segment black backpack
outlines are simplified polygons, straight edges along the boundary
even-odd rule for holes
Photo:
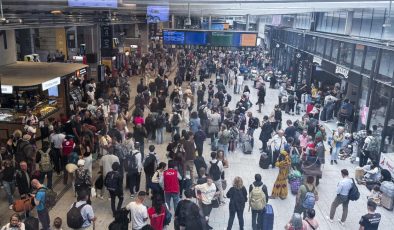
[[[259,128],[260,121],[259,120],[257,117],[253,117],[252,120],[252,122],[251,127],[255,129]]]
[[[155,121],[156,125],[156,128],[161,128],[165,127],[166,123],[166,119],[164,114],[162,114],[156,117],[156,123]]]
[[[115,192],[118,188],[118,175],[119,175],[117,171],[110,171],[112,172],[108,172],[105,178],[104,184],[107,188],[107,190]]]
[[[146,158],[144,162],[144,165],[143,165],[145,173],[148,174],[153,174],[155,170],[155,163],[156,159],[155,155],[151,154],[149,154]]]
[[[353,178],[352,179],[352,186],[350,190],[349,191],[348,195],[348,199],[352,201],[357,201],[359,199],[360,195],[360,193],[357,186],[356,185]]]
[[[128,174],[138,173],[138,164],[136,156],[139,152],[138,151],[132,154],[128,154],[126,158],[126,170]]]
[[[178,114],[174,114],[171,120],[171,122],[172,126],[176,126],[180,123],[180,119]]]
[[[212,178],[214,181],[218,181],[221,177],[221,173],[220,169],[218,165],[219,161],[218,161],[215,163],[210,162],[211,166],[209,170],[209,174]]]
[[[274,117],[276,121],[282,120],[282,114],[280,110],[278,109],[279,110],[275,110]]]
[[[128,225],[131,219],[131,215],[130,211],[125,208],[123,208],[121,209],[116,211],[114,216],[115,218],[115,219],[109,226],[109,230],[126,230],[128,229]]]
[[[67,213],[67,223],[68,227],[73,229],[77,229],[81,228],[84,222],[84,219],[81,213],[82,208],[86,205],[87,205],[86,203],[77,207],[76,206],[76,202],[75,202],[72,207]]]
[[[203,120],[204,120],[208,119],[207,112],[206,114],[205,108],[206,108],[205,106],[201,106],[198,110],[198,117]]]

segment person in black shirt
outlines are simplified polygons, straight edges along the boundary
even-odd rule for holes
[[[185,191],[185,196],[186,198],[180,201],[177,206],[175,212],[174,216],[175,216],[174,220],[175,224],[175,229],[179,229],[196,230],[206,229],[206,224],[205,220],[202,216],[201,218],[199,207],[193,202],[191,200],[193,196],[193,191],[189,189]]]
[[[375,213],[375,212],[377,205],[376,203],[371,200],[369,200],[367,204],[368,212],[368,214],[362,216],[359,222],[360,226],[359,230],[376,230],[378,229],[381,218],[381,216],[379,213]]]
[[[289,138],[293,138],[295,139],[297,129],[293,124],[291,120],[287,120],[287,122],[286,122],[288,126],[285,130],[285,136],[288,141]]]

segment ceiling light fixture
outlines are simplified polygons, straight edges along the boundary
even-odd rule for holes
[[[54,10],[50,11],[51,14],[58,15],[64,13],[60,10]]]

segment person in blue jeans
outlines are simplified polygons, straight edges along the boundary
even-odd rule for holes
[[[1,174],[2,172],[3,177],[2,181],[3,181],[4,190],[6,191],[9,207],[10,211],[12,209],[13,205],[14,199],[13,195],[15,191],[15,182],[14,178],[15,172],[15,168],[10,160],[5,160],[3,163],[3,165],[0,170]]]
[[[38,218],[42,226],[42,230],[50,230],[50,221],[49,212],[45,205],[46,194],[45,190],[48,189],[43,185],[36,179],[33,179],[31,183],[33,188],[36,189],[37,193],[31,195],[34,197],[34,201],[35,203],[38,216]]]
[[[252,229],[254,230],[258,230],[262,229],[263,219],[263,215],[265,211],[265,209],[261,209],[263,210],[251,210],[252,212]],[[249,194],[250,194],[254,187],[261,187],[262,190],[265,196],[266,202],[267,204],[269,198],[267,189],[266,185],[263,184],[262,179],[260,174],[255,174],[255,181],[250,185],[249,190]]]

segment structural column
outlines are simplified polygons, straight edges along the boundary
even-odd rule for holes
[[[250,14],[247,14],[246,17],[246,31],[249,31],[250,23]]]
[[[209,31],[211,29],[212,21],[212,16],[209,16],[208,27]]]

